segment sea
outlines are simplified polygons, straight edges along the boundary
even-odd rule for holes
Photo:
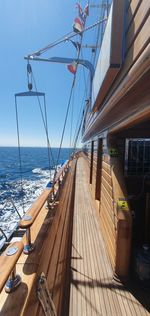
[[[59,161],[58,156],[59,148],[51,148],[50,158],[49,160],[48,148],[38,148],[24,147],[20,148],[20,155],[17,147],[0,147],[0,250],[5,242],[6,238],[9,238],[17,226],[20,219],[28,209],[37,198],[46,186],[51,179],[52,181],[54,174],[56,168],[59,169],[70,156],[72,152],[72,148],[62,148],[60,154]],[[21,169],[20,166],[20,161],[21,163]]]

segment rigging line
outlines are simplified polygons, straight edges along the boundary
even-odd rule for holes
[[[73,112],[74,108],[74,89],[73,91],[73,96],[72,100],[73,98],[72,102],[71,113],[71,120],[70,133],[70,149],[72,145],[72,136],[73,122],[73,118],[74,110]]]
[[[85,72],[85,68],[83,66],[83,74],[85,87],[85,89],[86,93],[88,89],[87,88],[87,84]],[[83,60],[83,54],[81,50],[81,57]],[[87,77],[89,78],[90,74],[89,76],[89,73]]]
[[[64,41],[66,37],[67,37],[71,34],[73,34],[72,30],[71,32],[69,32],[65,35],[60,38],[61,39],[56,40],[50,44],[49,44],[43,48],[39,50],[28,55],[29,56],[38,56],[45,52],[49,49],[55,46]]]
[[[78,118],[75,130],[73,139],[72,143],[72,147],[73,145],[75,140],[75,136],[77,132],[78,128],[78,125],[81,119],[80,120],[81,113],[83,110],[85,98],[85,96],[86,92],[85,94],[86,89],[85,89],[83,97],[81,104],[82,104],[80,108],[79,115],[78,113]],[[85,74],[85,70],[83,67],[84,72]],[[81,53],[82,55],[82,50]]]
[[[50,158],[50,154],[49,139],[48,130],[47,115],[47,110],[46,105],[45,94],[44,96],[44,104],[45,118],[45,125],[47,132],[47,143],[48,157],[49,166],[50,178],[50,182],[51,180],[51,171]]]
[[[47,139],[47,143],[49,147],[52,159],[53,167],[55,164],[55,163],[51,147],[48,134],[48,126],[46,126],[46,124],[43,113],[41,104],[39,96],[37,95],[38,102],[41,114],[44,127]],[[37,88],[35,78],[32,70],[32,76],[36,92],[38,91]]]
[[[74,152],[75,151],[78,139],[79,135],[81,129],[84,116],[84,112],[83,110],[82,116],[79,127],[75,140],[73,148],[74,148]]]
[[[78,50],[77,57],[76,74],[75,72],[74,76],[71,88],[68,104],[66,114],[63,130],[61,139],[60,144],[57,160],[54,176],[55,179],[55,175],[57,170],[57,166],[60,156],[61,149],[63,141],[66,125],[69,111],[71,101],[73,90],[75,85],[76,77],[78,66],[79,65],[78,62],[80,56],[81,48]],[[84,31],[80,32],[77,33],[81,35],[80,46],[80,48],[82,43],[83,37],[83,32]]]
[[[77,126],[79,125],[81,120],[81,114],[82,116],[81,112],[82,114],[84,109],[84,104],[86,96],[86,87],[84,90],[83,98],[81,104],[82,102],[82,105],[80,109],[79,116],[78,114],[78,119],[75,130],[74,134],[74,138],[73,143],[75,142],[76,135],[79,127]],[[88,76],[89,78],[89,75]]]
[[[81,120],[82,120],[82,117],[84,112],[83,107],[81,107],[78,119],[75,131],[74,136],[73,145],[73,149],[75,145],[75,142],[78,132]]]
[[[82,105],[79,112],[78,116],[78,120],[77,121],[75,130],[74,134],[73,143],[74,144],[76,136],[78,129],[78,125],[80,124],[81,118],[82,113],[84,108],[85,92],[84,93],[83,100],[82,101]]]
[[[99,21],[98,21],[84,29],[83,31],[77,33],[71,32],[70,31],[71,35],[69,36],[64,36],[64,38],[58,41],[54,44],[50,44],[40,50],[27,55],[27,58],[31,58],[35,56],[38,56],[45,52],[51,48],[52,48],[70,39],[71,38],[72,38],[78,35],[82,35],[85,32],[93,28],[94,27],[95,27],[101,23],[107,20],[107,18],[104,19]]]
[[[85,84],[84,93],[82,98],[81,105],[78,115],[78,119],[76,124],[73,140],[72,145],[74,144],[78,128],[79,123],[80,125],[81,117],[81,113],[83,112],[85,100],[86,98],[86,81]],[[83,67],[83,69],[85,75],[85,70]],[[82,55],[82,50],[81,53]]]
[[[69,99],[68,103],[67,108],[65,119],[65,120],[62,133],[60,144],[57,158],[55,172],[54,177],[54,179],[56,174],[58,162],[60,157],[60,154],[62,146],[64,136],[67,120],[69,111],[71,100],[74,87],[75,81],[76,76],[74,76],[71,88]]]
[[[15,103],[16,119],[17,131],[18,147],[19,163],[20,174],[20,178],[21,182],[20,183],[22,195],[21,193],[22,202],[23,212],[25,215],[24,200],[23,195],[24,191],[23,186],[22,168],[21,152],[20,141],[19,125],[18,111],[17,104],[17,98],[15,95]]]

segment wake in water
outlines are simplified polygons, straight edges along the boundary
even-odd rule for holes
[[[21,148],[22,162],[23,171],[22,176],[22,185],[21,185],[19,165],[18,158],[18,148],[0,147],[0,227],[4,232],[8,239],[16,227],[20,219],[18,214],[22,217],[23,215],[37,198],[41,193],[46,186],[49,181],[53,180],[54,172],[54,166],[49,171],[47,160],[47,148]],[[58,168],[68,159],[70,153],[70,149],[63,148],[62,150]],[[58,148],[52,148],[54,160],[57,160],[58,152]],[[0,249],[5,241],[4,235],[0,231]]]
[[[0,185],[1,192],[0,199],[0,218],[1,222],[0,226],[8,239],[12,233],[17,226],[20,219],[18,214],[22,217],[25,212],[29,209],[32,204],[37,198],[39,196],[50,180],[50,174],[49,170],[43,170],[40,168],[36,168],[32,170],[32,174],[36,175],[36,180],[23,180],[22,184],[24,189],[22,191],[20,180],[8,182],[6,180],[4,185]],[[2,233],[0,233],[0,249],[5,241],[5,239]],[[51,181],[54,175],[54,170],[51,170]]]

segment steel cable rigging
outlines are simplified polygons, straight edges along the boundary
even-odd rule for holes
[[[78,63],[80,56],[81,50],[81,46],[83,38],[83,33],[84,31],[80,32],[78,32],[79,36],[81,36],[80,39],[80,46],[77,53],[76,64],[77,62],[76,67],[76,71],[74,75],[71,88],[68,102],[66,113],[63,129],[61,139],[59,148],[58,155],[56,163],[56,167],[57,169],[58,160],[59,162],[60,154],[61,150],[64,136],[67,120],[69,112],[71,102],[73,91],[75,85],[76,77],[79,63],[78,65]],[[56,168],[55,170],[55,175],[56,173]]]
[[[104,19],[99,21],[98,21],[91,25],[87,27],[82,31],[77,34],[73,32],[68,33],[63,37],[59,40],[54,42],[55,43],[50,44],[43,48],[38,51],[32,53],[27,55],[25,58],[25,59],[29,60],[31,58],[32,60],[32,58],[37,56],[37,57],[44,53],[50,49],[58,45],[59,44],[60,44],[67,41],[72,38],[78,35],[81,35],[81,37],[84,33],[85,32],[97,26],[101,23],[107,20],[108,19]],[[67,35],[70,34],[69,36]]]
[[[51,162],[50,155],[50,153],[53,161],[53,167],[54,165],[54,160],[50,144],[48,132],[47,112],[45,94],[43,93],[38,93],[36,83],[32,70],[31,66],[28,62],[27,67],[27,74],[28,88],[29,90],[30,91],[17,94],[15,94],[15,105],[16,119],[17,133],[18,147],[18,151],[20,175],[21,198],[22,201],[23,213],[25,213],[24,200],[24,196],[23,177],[23,173],[21,153],[20,133],[19,126],[19,119],[17,101],[17,97],[22,96],[36,96],[37,98],[40,111],[44,127],[46,133],[47,145],[48,155],[48,159],[50,178],[50,184],[52,180],[51,169],[51,165],[50,160]],[[42,95],[44,98],[44,114],[43,112],[41,103],[39,95]],[[36,92],[32,92],[32,81],[34,84]]]

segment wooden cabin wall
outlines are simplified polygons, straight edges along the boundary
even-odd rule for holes
[[[107,130],[113,135],[115,128],[119,130],[121,124],[129,124],[129,127],[134,126],[135,122],[140,123],[150,115],[150,90],[149,88],[150,72],[150,0],[130,0],[126,8],[125,35],[125,44],[124,48],[125,58],[122,67],[115,80],[111,86],[102,106],[99,105],[99,111],[92,113],[83,138],[83,142],[94,138],[97,134],[101,135]],[[109,155],[105,152],[102,159],[101,185],[100,198],[100,219],[102,224],[103,234],[111,261],[113,266],[115,266],[116,247],[118,220],[114,203],[114,188],[112,183],[114,179],[112,169],[112,160]],[[98,140],[94,140],[93,151],[92,179],[91,184],[94,193],[96,188],[97,156]],[[124,138],[119,137],[119,131],[118,134],[118,145],[121,150],[121,165],[124,165],[124,154],[123,150],[124,146]],[[124,184],[124,179],[120,172],[120,179],[122,179],[122,184]],[[128,212],[130,216],[130,210]]]
[[[97,166],[98,150],[98,140],[94,140],[96,141],[93,141],[93,155],[92,170],[92,189],[94,198],[95,198],[96,190],[96,182]]]
[[[109,155],[104,154],[102,158],[102,175],[101,182],[100,203],[100,217],[102,225],[103,235],[107,248],[110,259],[113,267],[115,266],[116,248],[116,235],[117,219],[117,215],[115,212],[113,200],[113,192],[112,181],[111,172],[110,159]]]
[[[113,268],[115,264],[116,242],[116,234],[117,218],[116,214],[114,210],[113,197],[113,192],[111,175],[111,171],[109,155],[103,154],[102,149],[103,143],[102,139],[97,140],[91,141],[88,145],[89,151],[88,149],[88,153],[89,171],[90,169],[89,177],[89,181],[91,184],[92,194],[95,199],[99,200],[100,218],[102,226],[103,234],[106,244],[109,256],[111,260]],[[99,189],[99,198],[98,195],[98,191]],[[97,178],[97,173],[99,178]],[[98,190],[97,189],[98,186]]]
[[[92,178],[91,185],[93,196],[99,203],[99,214],[103,236],[105,241],[107,250],[113,269],[118,272],[123,276],[127,277],[128,271],[129,261],[124,258],[130,258],[130,244],[131,230],[130,211],[126,211],[127,217],[123,215],[121,221],[127,228],[127,236],[124,236],[122,241],[119,234],[120,227],[119,229],[120,221],[119,215],[117,207],[118,198],[126,199],[126,194],[125,183],[122,170],[122,161],[123,161],[122,157],[116,158],[111,157],[108,152],[109,150],[106,145],[107,141],[105,139],[100,138],[91,142],[91,146],[93,153],[91,156],[91,161],[90,166],[92,166]],[[123,242],[124,247],[123,260],[117,254],[119,248]],[[118,143],[120,148],[121,153],[124,146],[124,142],[121,138]]]
[[[88,170],[89,172],[88,177],[90,180],[91,174],[91,170],[92,156],[93,151],[92,146],[92,142],[87,142],[89,143],[86,143],[83,149],[83,151],[87,159],[88,165],[89,166]]]

